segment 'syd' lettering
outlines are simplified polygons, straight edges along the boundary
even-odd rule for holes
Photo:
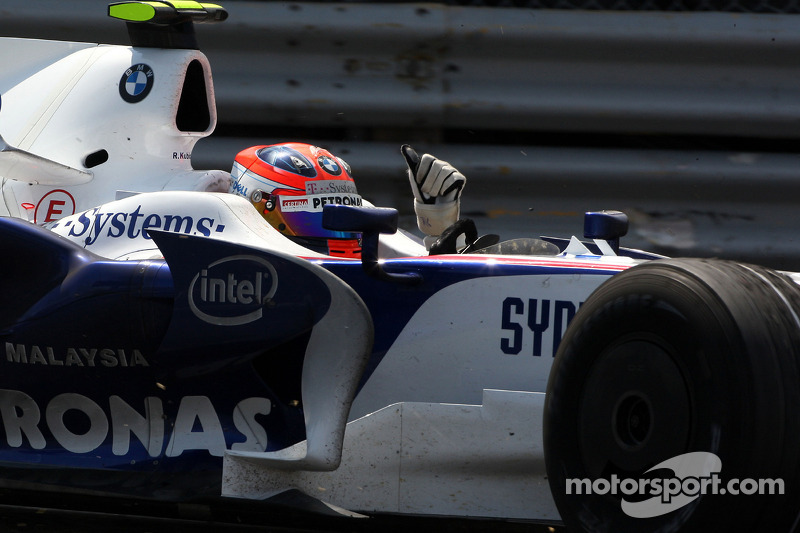
[[[550,333],[552,337],[552,355],[555,356],[562,337],[567,326],[574,316],[579,305],[570,301],[560,300],[555,301],[535,299],[528,299],[527,304],[523,299],[516,297],[508,297],[503,301],[502,308],[501,329],[510,333],[510,337],[502,337],[500,343],[503,353],[516,355],[522,351],[526,331],[533,332],[532,355],[538,357],[542,355],[543,349],[543,340],[546,333]]]

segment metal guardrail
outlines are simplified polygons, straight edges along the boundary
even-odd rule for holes
[[[511,7],[541,9],[564,9],[620,11],[677,11],[700,12],[707,11],[757,13],[790,14],[800,13],[800,3],[796,0],[443,0],[442,3],[449,5],[494,7]],[[358,2],[368,2],[372,0],[351,0]],[[394,0],[402,2],[407,2],[412,0]],[[327,1],[325,0],[310,0],[314,1]]]
[[[800,34],[795,17],[714,13],[603,12],[451,7],[433,4],[232,3],[230,21],[201,34],[214,68],[221,120],[239,124],[320,127],[418,128],[466,128],[521,131],[555,131],[800,137],[800,79],[796,71]]]
[[[619,12],[446,6],[442,4],[247,2],[225,2],[231,16],[225,24],[198,27],[198,38],[213,67],[221,124],[285,127],[456,129],[710,135],[731,135],[795,138],[800,136],[800,78],[796,71],[800,34],[797,17],[788,16],[718,13]],[[126,41],[124,25],[105,16],[104,5],[96,0],[51,1],[3,0],[0,34],[62,39]]]
[[[222,25],[197,26],[198,41],[212,64],[218,107],[218,133],[199,143],[192,160],[197,168],[229,168],[238,149],[286,139],[314,141],[343,155],[355,169],[360,190],[377,202],[410,211],[398,145],[404,141],[448,159],[468,175],[465,211],[486,214],[487,227],[499,221],[504,234],[561,228],[567,215],[580,232],[580,213],[584,208],[627,207],[638,214],[629,243],[669,252],[734,255],[750,250],[763,263],[800,265],[800,251],[793,250],[793,228],[788,224],[800,189],[800,157],[792,142],[800,137],[799,17],[715,12],[632,12],[473,7],[425,3],[251,2],[227,0],[229,19]],[[0,35],[127,43],[125,26],[105,16],[104,3],[93,0],[4,0],[0,8]]]

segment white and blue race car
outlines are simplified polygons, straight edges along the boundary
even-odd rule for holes
[[[2,193],[0,295],[0,420],[0,476],[3,486],[184,501],[212,497],[275,501],[291,491],[354,512],[560,522],[577,531],[795,530],[800,512],[800,277],[749,265],[710,260],[670,259],[618,246],[628,224],[620,212],[587,213],[583,237],[522,239],[461,253],[426,254],[424,246],[397,229],[396,210],[332,205],[323,211],[326,228],[362,233],[361,260],[334,257],[305,249],[269,226],[247,200],[227,192],[231,175],[222,171],[194,171],[189,160],[196,140],[211,133],[216,122],[210,68],[202,53],[192,48],[192,23],[226,18],[220,6],[190,2],[127,2],[110,6],[110,14],[128,20],[134,46],[1,39],[0,114]]]

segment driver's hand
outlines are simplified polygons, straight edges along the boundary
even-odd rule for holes
[[[428,204],[453,202],[459,199],[466,180],[465,176],[447,162],[436,158],[429,154],[424,154],[420,157],[410,145],[402,145],[401,151],[407,163],[410,183],[416,200],[421,203]]]
[[[447,228],[458,220],[460,212],[460,196],[466,181],[465,176],[447,162],[437,159],[429,154],[425,154],[421,157],[408,145],[402,145],[401,151],[408,165],[408,175],[414,197],[414,207],[419,229],[429,237],[437,237]],[[435,239],[426,238],[425,241],[428,248]]]

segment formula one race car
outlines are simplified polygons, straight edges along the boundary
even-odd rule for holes
[[[228,173],[192,171],[181,154],[214,128],[213,94],[207,62],[198,50],[163,48],[178,27],[186,39],[193,20],[225,19],[219,6],[189,2],[132,2],[112,5],[111,13],[129,19],[136,47],[2,40],[0,46],[32,51],[30,65],[3,72],[1,132],[8,141],[0,155],[6,215],[0,219],[0,245],[4,253],[1,281],[0,476],[3,486],[180,501],[211,497],[275,502],[292,490],[334,507],[358,512],[563,522],[574,530],[625,531],[792,530],[800,510],[800,276],[715,260],[671,259],[619,246],[628,224],[622,212],[587,213],[583,237],[523,239],[460,253],[384,258],[381,245],[419,247],[398,229],[395,209],[328,204],[321,219],[328,230],[361,233],[361,259],[334,257],[301,246],[270,226],[246,199],[227,193]],[[104,129],[109,113],[98,113],[98,124],[66,138],[56,130],[73,119],[70,101],[92,86],[94,102],[132,106],[142,122]],[[35,107],[18,105],[46,84],[50,101]],[[185,107],[199,103],[207,112],[200,123]],[[61,79],[61,91],[41,80]]]

